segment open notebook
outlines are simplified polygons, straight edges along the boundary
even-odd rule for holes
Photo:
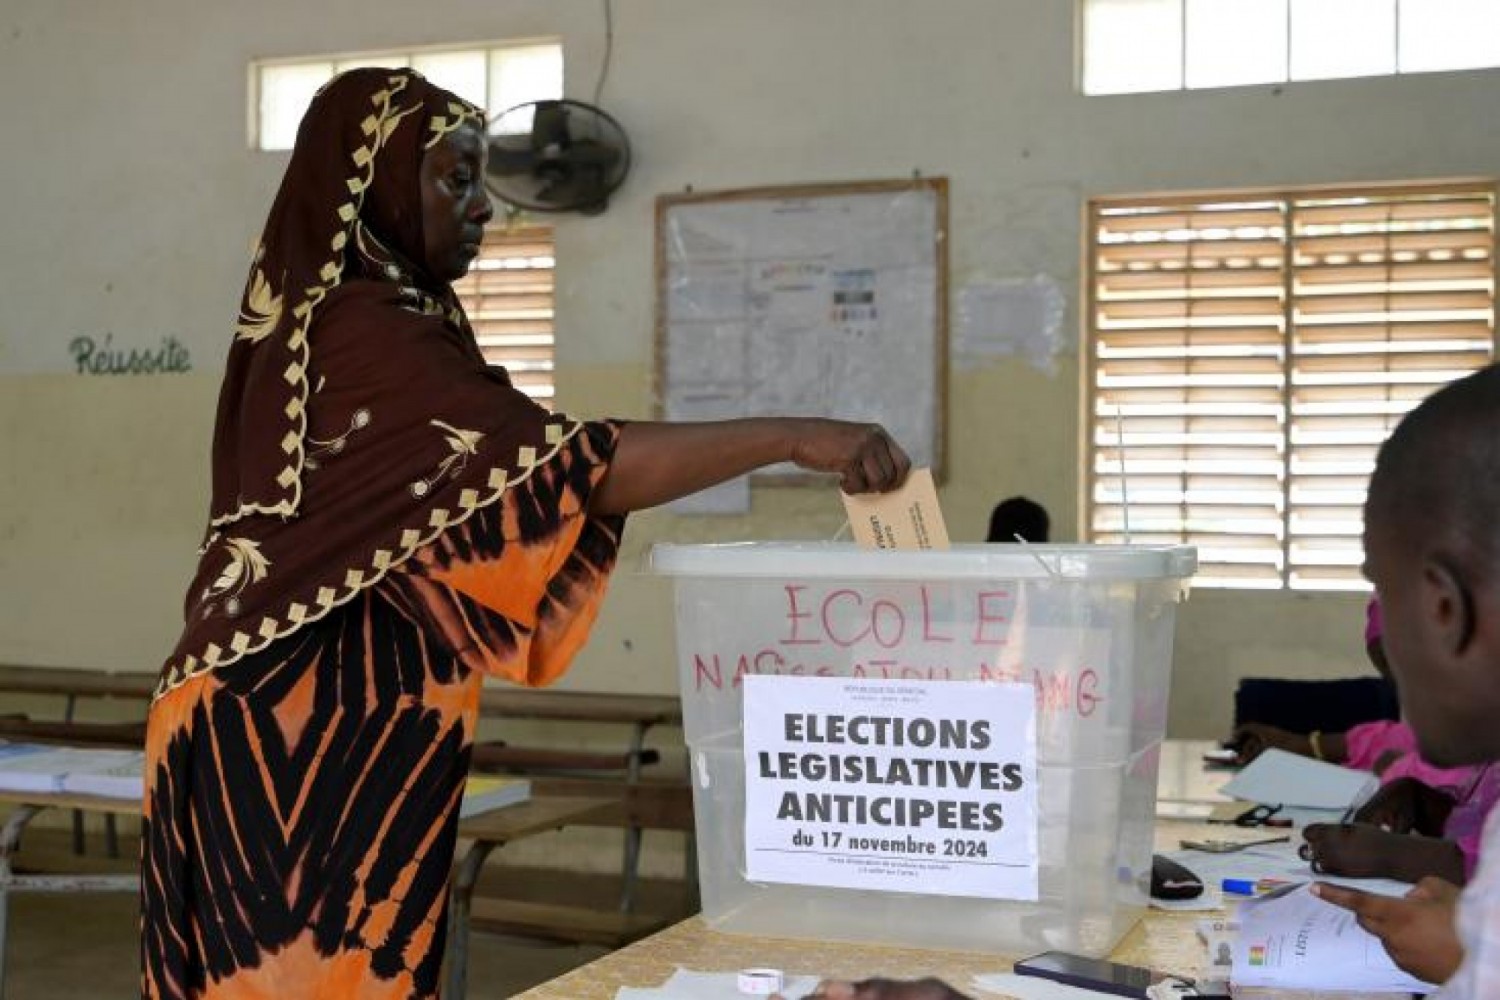
[[[11,792],[75,793],[113,798],[140,800],[143,794],[144,755],[143,751],[63,747],[0,741],[0,790]]]

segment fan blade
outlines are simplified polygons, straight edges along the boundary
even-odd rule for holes
[[[530,142],[532,148],[539,150],[552,146],[567,147],[571,139],[568,126],[570,111],[561,101],[539,101],[535,106]]]
[[[489,152],[487,172],[499,176],[509,176],[530,173],[540,165],[542,158],[528,145],[522,146],[492,139],[489,144]]]
[[[621,158],[620,150],[611,144],[593,139],[579,139],[564,150],[562,156],[571,164],[607,169],[615,165]]]
[[[608,189],[604,173],[600,170],[584,167],[551,179],[538,190],[536,197],[538,201],[558,208],[586,208],[601,203],[606,196]]]

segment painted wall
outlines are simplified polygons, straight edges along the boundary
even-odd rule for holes
[[[416,8],[360,0],[228,2],[7,0],[0,20],[0,135],[5,234],[0,241],[0,588],[0,661],[152,669],[171,645],[206,505],[206,454],[220,356],[198,350],[192,375],[104,378],[66,375],[66,342],[83,333],[142,343],[209,330],[227,344],[249,248],[286,160],[246,148],[247,63],[251,58],[509,38],[561,37],[572,95],[591,93],[603,44],[601,6],[594,0],[441,0]],[[1083,201],[1092,194],[1486,175],[1500,167],[1500,71],[1086,100],[1074,92],[1073,4],[1060,0],[619,0],[612,68],[602,102],[628,126],[637,148],[637,170],[606,216],[560,223],[557,315],[562,405],[583,415],[643,416],[651,413],[652,201],[662,191],[907,176],[915,169],[952,179],[951,282],[1049,274],[1070,293],[1067,329],[1076,330]],[[1074,357],[1049,378],[1016,361],[954,374],[950,394],[951,479],[942,494],[953,536],[977,540],[993,500],[1023,490],[1047,504],[1066,538],[1079,517],[1080,384]],[[1352,596],[1201,592],[1181,612],[1171,727],[1179,735],[1214,735],[1226,726],[1233,680],[1242,674],[1332,675],[1362,670],[1360,599]],[[830,538],[843,520],[833,493],[759,489],[749,517],[688,519],[657,513],[638,516],[598,636],[565,684],[593,689],[671,691],[675,685],[668,594],[636,569],[655,539]]]

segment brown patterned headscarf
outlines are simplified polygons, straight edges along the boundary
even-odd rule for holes
[[[338,76],[315,97],[301,125],[295,148],[251,265],[219,402],[214,442],[210,529],[186,604],[187,628],[163,671],[162,692],[205,670],[232,662],[323,616],[376,581],[440,532],[499,499],[580,429],[577,423],[539,408],[485,363],[452,289],[425,272],[419,177],[425,151],[466,122],[483,126],[483,112],[407,70],[363,69]]]

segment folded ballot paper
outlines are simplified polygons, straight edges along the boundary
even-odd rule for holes
[[[1378,939],[1359,927],[1352,913],[1314,897],[1305,883],[1282,893],[1276,893],[1243,903],[1238,910],[1239,932],[1233,946],[1231,981],[1236,988],[1260,987],[1293,990],[1412,994],[1430,992],[1433,988],[1397,968]]]
[[[865,548],[901,550],[948,549],[950,543],[930,468],[912,469],[900,489],[882,494],[841,494],[855,542]]]

